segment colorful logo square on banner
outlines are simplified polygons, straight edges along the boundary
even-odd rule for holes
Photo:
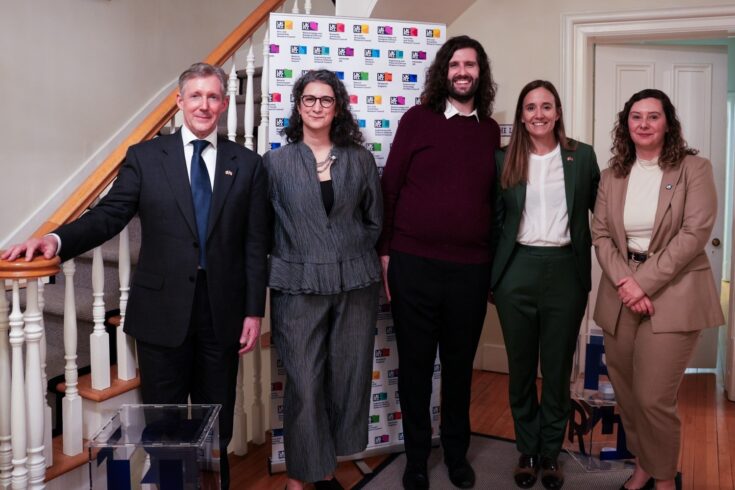
[[[358,34],[368,34],[369,32],[369,25],[367,24],[355,24],[357,25],[353,25],[353,33]]]
[[[364,52],[364,57],[367,58],[379,58],[380,56],[380,50],[378,49],[365,49]]]
[[[278,20],[280,21],[276,21],[275,25],[276,29],[281,30],[292,30],[293,28],[293,21],[289,20]]]
[[[392,35],[393,33],[393,27],[391,26],[378,26],[377,29],[377,34],[382,35]]]
[[[281,102],[282,98],[282,97],[281,93],[276,92],[272,92],[274,93],[269,94],[269,101],[272,102],[276,103]]]
[[[313,54],[316,56],[325,56],[330,54],[330,48],[326,46],[314,46],[313,49]]]
[[[345,32],[345,24],[343,23],[330,23],[329,26],[329,32],[337,32],[341,33]]]
[[[387,434],[383,434],[385,435],[376,436],[374,440],[375,445],[376,444],[385,444],[390,442],[390,436]]]
[[[375,356],[376,358],[381,357],[389,357],[390,355],[390,348],[381,348],[375,350]]]
[[[343,81],[344,79],[344,72],[342,71],[334,71],[335,74],[339,80]]]
[[[426,51],[412,51],[412,55],[411,58],[415,60],[425,60],[427,59],[427,55]]]
[[[393,76],[392,73],[388,72],[380,72],[376,74],[376,77],[377,81],[382,82],[389,82],[393,80]]]
[[[385,401],[389,398],[386,392],[382,392],[380,393],[376,393],[372,394],[372,401],[375,402]]]
[[[372,424],[376,424],[380,423],[380,415],[376,414],[373,414],[369,416],[369,423]]]
[[[366,120],[364,119],[357,119],[358,127],[361,128],[366,128]],[[377,326],[376,328],[376,336],[377,334]]]
[[[405,105],[406,101],[404,96],[391,96],[390,99],[390,104],[393,105],[401,105],[399,106]]]
[[[358,96],[356,95],[351,95],[353,94],[349,95],[349,103],[352,104],[358,104]]]
[[[417,83],[418,81],[418,75],[416,74],[409,73],[405,73],[403,74],[402,75],[402,81],[408,83]]]
[[[382,143],[366,143],[365,145],[368,150],[370,151],[377,152],[382,151]]]
[[[388,379],[393,379],[398,378],[399,374],[399,369],[397,368],[395,369],[389,369],[387,373]]]
[[[410,37],[414,37],[418,36],[418,29],[415,27],[404,27],[403,30],[403,36]]]
[[[395,59],[402,59],[404,58],[404,54],[403,50],[388,50],[388,58]]]
[[[366,104],[371,105],[381,105],[382,103],[382,96],[380,95],[376,95],[372,96],[365,96]]]
[[[306,55],[307,53],[307,47],[303,45],[292,45],[290,48],[290,52],[291,54],[302,55]]]
[[[275,120],[275,124],[277,128],[283,128],[288,127],[289,119],[287,118],[276,118]]]
[[[441,37],[441,29],[437,28],[432,28],[434,29],[426,29],[426,37],[429,38],[437,38]]]
[[[283,389],[283,383],[279,381],[271,383],[271,391],[282,391]]]
[[[386,327],[386,335],[394,335],[395,333],[395,326],[393,325],[389,325],[387,326]]]
[[[275,74],[276,78],[293,78],[293,70],[291,69],[287,69],[284,68],[280,69],[276,69]]]
[[[379,370],[376,370],[372,371],[372,379],[374,380],[378,380],[381,378],[381,374]]]
[[[305,31],[318,31],[318,23],[314,21],[303,21],[301,25],[302,25],[302,30]]]
[[[279,142],[271,142],[270,144],[270,148],[271,150],[276,149],[281,147],[281,143]]]
[[[390,128],[390,121],[386,119],[378,119],[374,120],[374,128],[379,129],[385,129]]]
[[[402,412],[393,412],[387,414],[387,419],[388,421],[392,421],[401,420],[402,418]]]
[[[367,72],[353,72],[353,81],[368,81],[369,79],[369,73]]]
[[[277,44],[270,44],[269,49],[269,53],[273,54],[277,54],[280,53],[280,46]]]
[[[354,55],[354,48],[350,47],[338,47],[337,52],[338,56],[349,57],[355,56]]]

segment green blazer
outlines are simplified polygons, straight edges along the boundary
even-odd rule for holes
[[[571,241],[580,280],[588,292],[591,288],[591,237],[589,223],[589,214],[594,208],[598,184],[600,179],[600,172],[593,147],[576,141],[576,149],[571,151],[562,148],[561,153],[562,157]],[[514,250],[526,197],[526,183],[506,189],[501,189],[500,180],[504,163],[505,150],[497,150],[495,158],[497,169],[494,216],[491,237],[491,250],[494,254],[491,278],[491,288],[495,287],[503,276]]]

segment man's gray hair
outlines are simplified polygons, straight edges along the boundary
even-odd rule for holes
[[[211,76],[216,76],[220,81],[221,89],[223,97],[225,97],[228,78],[226,74],[222,68],[206,63],[200,62],[192,64],[192,65],[180,75],[178,83],[179,92],[183,94],[183,87],[188,80],[195,78],[205,78]]]

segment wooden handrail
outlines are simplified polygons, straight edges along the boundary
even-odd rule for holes
[[[59,226],[80,216],[114,179],[124,160],[128,147],[153,137],[171,119],[178,109],[176,105],[176,94],[179,89],[174,89],[132,132],[101,164],[59,208],[34,232],[33,236],[39,237],[50,232]],[[236,52],[255,32],[266,19],[270,13],[281,6],[286,0],[264,0],[250,15],[227,36],[203,61],[220,66]]]
[[[0,260],[0,280],[11,279],[17,279],[32,278],[52,276],[56,274],[60,271],[60,260],[58,256],[51,259],[46,259],[40,256],[36,256],[33,260],[28,262],[22,259],[11,262]]]

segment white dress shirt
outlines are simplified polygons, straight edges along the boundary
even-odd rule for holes
[[[204,139],[211,143],[204,148],[201,155],[206,165],[210,180],[210,184],[214,189],[214,180],[216,168],[217,144],[217,128]],[[182,125],[181,130],[182,139],[184,147],[184,152],[186,163],[187,173],[191,184],[191,162],[193,154],[193,141],[200,139],[193,134],[185,125]]]
[[[542,155],[530,154],[528,165],[528,182],[526,188],[526,198],[517,239],[519,243],[532,246],[564,246],[571,243],[565,187],[563,166],[560,147],[558,144],[552,152]]]
[[[465,114],[461,112],[447,99],[446,104],[444,115],[447,120],[456,115],[464,117],[470,117],[474,116],[479,122],[479,118],[476,107],[472,112],[468,113],[470,114]]]

